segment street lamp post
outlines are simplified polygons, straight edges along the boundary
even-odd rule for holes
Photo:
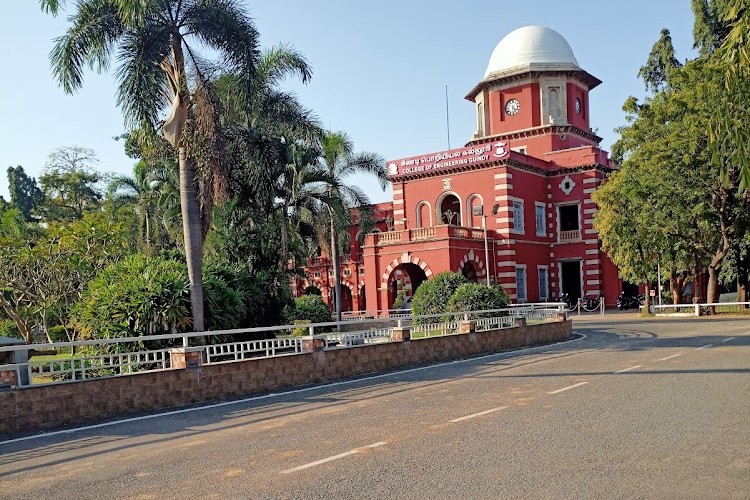
[[[487,227],[486,220],[487,216],[483,214],[482,217],[482,221],[484,233],[484,240],[485,260],[485,264],[486,282],[487,286],[490,286],[490,264],[489,260],[488,239]]]

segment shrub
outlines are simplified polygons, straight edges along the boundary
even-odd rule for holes
[[[13,320],[0,320],[0,337],[7,337],[11,338],[22,339],[22,336],[16,324]]]
[[[204,319],[207,330],[223,330],[240,328],[245,318],[247,309],[245,292],[241,289],[242,283],[240,273],[230,268],[208,267],[204,273],[203,285],[204,299]]]
[[[392,309],[400,309],[403,307],[405,299],[406,299],[406,294],[404,290],[400,290],[397,294],[394,300],[394,302],[392,306]]]
[[[303,295],[295,299],[294,306],[293,319],[295,322],[302,320],[306,320],[312,323],[320,323],[332,321],[331,311],[319,295]]]
[[[473,283],[466,283],[457,288],[449,300],[446,309],[447,312],[458,312],[497,309],[508,306],[509,302],[507,295],[500,286],[488,286],[483,284]],[[481,314],[476,317],[494,316],[494,314]]]
[[[186,330],[191,322],[189,311],[190,303],[186,266],[179,262],[159,257],[149,258],[142,255],[133,255],[106,268],[90,282],[73,310],[73,322],[84,338],[107,338],[175,333]]]
[[[302,325],[297,327],[293,329],[292,334],[294,336],[304,336],[309,334],[309,328],[303,325],[309,325],[312,322],[308,320],[294,320],[294,325]]]
[[[461,274],[450,272],[438,273],[434,278],[423,283],[419,286],[414,294],[412,302],[412,314],[415,316],[431,314],[440,314],[444,312],[450,298],[458,287],[464,284],[468,283],[467,278]],[[439,318],[430,318],[428,319],[419,319],[415,320],[416,324],[431,323],[437,323]]]

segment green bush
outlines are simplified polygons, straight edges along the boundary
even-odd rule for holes
[[[293,329],[292,334],[294,336],[304,336],[309,334],[309,328],[303,325],[309,325],[312,322],[308,320],[294,320],[294,325],[302,325],[297,327]]]
[[[468,283],[467,278],[461,274],[450,272],[438,273],[434,278],[423,283],[419,286],[414,294],[412,302],[412,314],[415,316],[431,314],[439,314],[443,313],[453,293],[462,285]],[[439,322],[439,318],[430,318],[428,319],[419,319],[415,320],[416,324],[433,323]]]
[[[21,333],[16,324],[13,320],[0,320],[0,337],[7,337],[11,338],[22,339]]]
[[[294,299],[293,320],[295,322],[302,320],[306,320],[312,323],[320,323],[332,321],[331,311],[319,295],[304,295]]]
[[[392,306],[392,309],[401,309],[403,306],[404,302],[406,298],[406,294],[404,290],[400,290],[397,294],[394,300],[394,302]]]
[[[241,286],[229,276],[222,272],[215,272],[210,268],[204,272],[203,280],[204,304],[204,317],[206,330],[224,330],[240,328],[245,318],[247,309],[245,292],[237,287]]]
[[[262,269],[251,272],[247,264],[238,263],[236,264],[223,260],[212,258],[204,265],[204,276],[210,276],[218,278],[225,283],[231,289],[242,295],[243,311],[240,315],[237,305],[233,304],[230,312],[235,319],[231,328],[247,328],[291,323],[293,318],[284,316],[285,307],[293,305],[287,282],[279,282],[275,274],[266,270]],[[257,336],[248,333],[244,338],[237,340],[255,340],[266,337],[265,335]],[[208,311],[206,311],[206,322],[209,326]]]
[[[459,312],[497,309],[508,306],[509,302],[507,295],[500,286],[488,286],[483,284],[473,283],[466,283],[457,288],[450,298],[446,308],[446,312]],[[475,317],[493,316],[496,314],[480,314]]]
[[[108,338],[176,333],[187,330],[191,322],[189,288],[186,269],[183,263],[159,257],[148,258],[142,255],[133,255],[106,268],[90,282],[73,310],[73,322],[83,338]]]

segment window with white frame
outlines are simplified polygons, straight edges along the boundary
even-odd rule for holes
[[[548,266],[538,266],[539,298],[541,300],[547,300],[549,295],[548,291],[549,287],[548,270]]]
[[[545,205],[539,202],[535,202],[535,211],[536,233],[537,236],[546,236],[545,219]]]
[[[524,232],[523,204],[523,201],[517,200],[512,201],[513,221],[513,232],[523,234]]]
[[[516,271],[516,296],[518,302],[525,302],[527,299],[527,283],[526,266],[517,266]]]

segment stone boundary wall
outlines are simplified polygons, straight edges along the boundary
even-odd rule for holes
[[[572,321],[566,320],[500,330],[460,334],[401,342],[391,342],[270,358],[266,358],[180,369],[90,380],[79,382],[22,388],[0,392],[0,437],[10,437],[44,429],[81,424],[135,413],[163,410],[199,403],[269,392],[291,387],[331,381],[402,368],[458,359],[515,348],[564,340],[572,335]]]

